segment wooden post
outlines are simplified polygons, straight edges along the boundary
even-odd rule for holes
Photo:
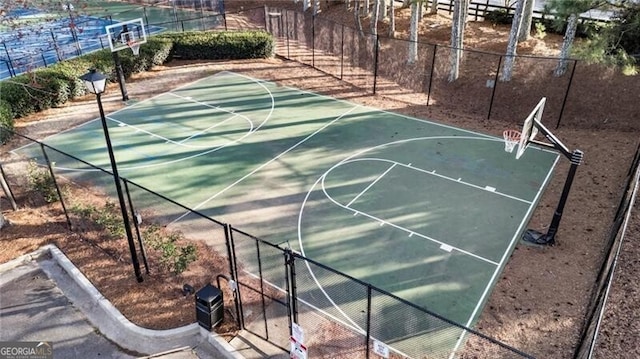
[[[11,204],[13,210],[15,211],[17,210],[17,206],[14,195],[13,194],[9,186],[8,185],[8,181],[6,180],[6,176],[1,164],[0,165],[0,184],[6,197],[7,197]]]

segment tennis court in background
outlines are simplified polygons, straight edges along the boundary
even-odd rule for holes
[[[559,159],[556,153],[532,147],[518,160],[504,150],[502,139],[327,97],[229,72],[221,72],[107,115],[120,176],[271,243],[287,245],[309,258],[392,293],[462,325],[472,327],[525,227]],[[314,302],[313,306],[356,330],[362,329],[364,319],[352,301],[343,300],[351,288],[308,266],[296,269],[312,280],[297,288],[300,296]],[[110,169],[99,119],[44,139],[44,143],[103,168]],[[91,176],[92,170],[82,163],[51,157],[57,170],[76,180]],[[378,338],[400,353],[413,338],[393,338],[394,326],[406,325],[385,317],[386,308],[382,304],[375,320],[388,321],[388,338]],[[440,348],[423,348],[430,351],[451,352],[460,345],[462,335],[454,335],[435,342]],[[178,211],[167,215],[177,227],[189,228],[190,214]],[[14,151],[32,157],[42,156],[38,146],[27,146]],[[266,275],[278,268],[262,268]]]
[[[0,55],[0,80],[8,78],[78,56],[109,47],[109,43],[106,37],[105,26],[124,21],[140,18],[144,19],[147,34],[154,34],[166,31],[180,31],[212,29],[221,21],[221,17],[215,16],[224,12],[223,1],[212,0],[202,1],[183,1],[177,6],[170,1],[156,2],[151,6],[114,1],[93,1],[72,7],[70,12],[61,3],[58,9],[53,3],[45,4],[38,8],[36,3],[32,3],[27,7],[10,10],[7,16],[9,24],[0,33],[0,40],[5,48]]]

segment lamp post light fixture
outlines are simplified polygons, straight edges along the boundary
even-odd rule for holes
[[[101,96],[104,92],[106,87],[106,76],[92,68],[89,72],[79,77],[83,81],[87,91],[96,95],[103,130],[115,184],[123,219],[124,227],[128,242],[135,274],[138,282],[142,282],[143,278],[141,274],[140,267],[137,257],[133,236],[131,231],[129,219],[119,177],[115,158],[110,138],[107,124],[101,100]]]

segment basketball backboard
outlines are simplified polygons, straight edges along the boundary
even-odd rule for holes
[[[546,101],[546,98],[543,97],[525,120],[523,126],[520,137],[520,139],[516,153],[516,159],[519,159],[524,153],[527,147],[535,138],[538,133],[538,130],[541,124],[542,115]]]
[[[129,49],[133,46],[139,46],[147,42],[147,36],[145,26],[142,18],[135,19],[112,24],[105,27],[107,37],[111,51],[114,52],[125,49]]]

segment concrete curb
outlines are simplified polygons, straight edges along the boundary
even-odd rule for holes
[[[64,253],[54,245],[49,244],[35,251],[0,265],[0,273],[14,269],[22,265],[33,267],[33,261],[41,258],[49,253],[53,260],[72,280],[81,290],[78,302],[72,301],[83,312],[88,319],[103,335],[123,348],[137,352],[146,354],[175,350],[186,346],[203,348],[203,344],[208,344],[209,350],[216,358],[235,359],[245,359],[230,344],[216,334],[208,331],[201,327],[196,323],[174,329],[164,330],[154,330],[140,327],[131,322],[126,318],[106,299],[68,258]],[[51,267],[41,266],[47,275],[54,280],[59,277]],[[59,286],[63,286],[64,280],[56,280]],[[70,288],[59,288],[64,292]],[[3,281],[10,281],[9,277]]]

